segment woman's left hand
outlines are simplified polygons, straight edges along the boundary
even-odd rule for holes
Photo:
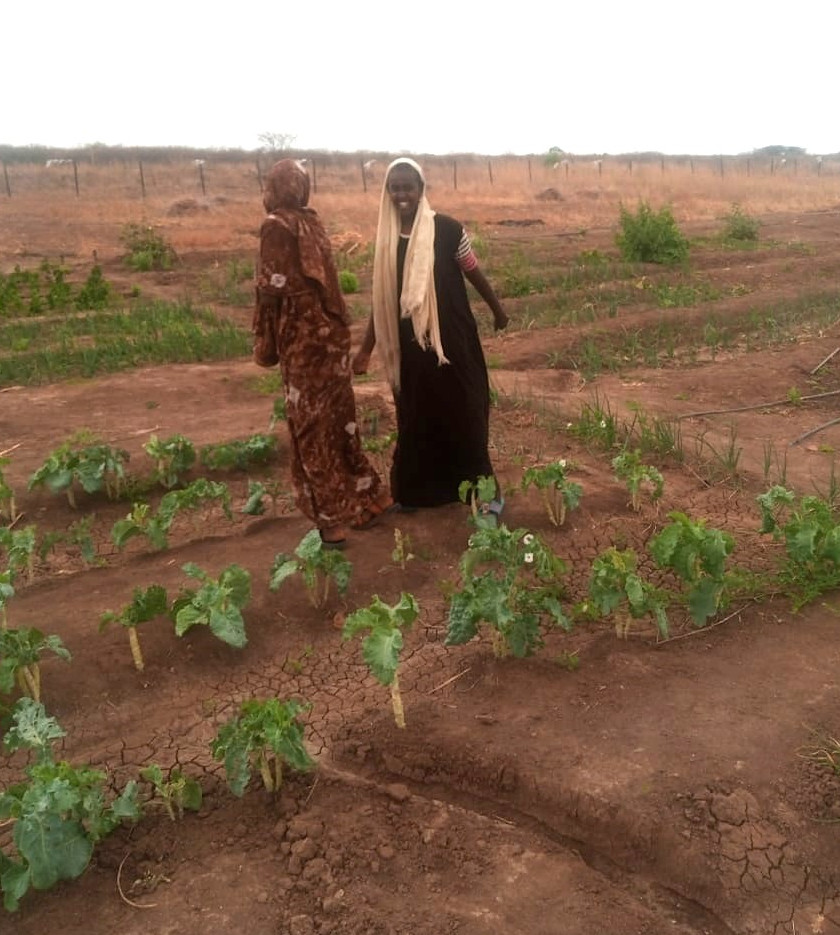
[[[494,315],[494,330],[499,331],[505,329],[509,323],[509,318],[504,311],[501,310]]]

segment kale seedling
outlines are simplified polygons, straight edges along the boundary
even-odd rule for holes
[[[294,700],[283,702],[274,698],[263,701],[251,700],[243,702],[239,714],[220,728],[216,737],[210,744],[214,759],[223,761],[228,785],[234,794],[241,797],[250,781],[252,766],[256,764],[267,792],[275,792],[282,787],[284,762],[297,771],[308,771],[314,764],[303,743],[303,726],[298,717],[308,708]]]
[[[357,610],[347,617],[342,632],[343,639],[348,640],[363,632],[367,633],[362,642],[363,657],[374,677],[382,684],[390,687],[394,716],[397,727],[405,728],[405,718],[398,677],[399,657],[403,644],[403,631],[410,627],[419,614],[419,607],[412,594],[402,593],[399,601],[391,607],[375,595],[369,607]]]
[[[131,602],[118,613],[107,611],[101,615],[99,630],[101,633],[112,623],[120,624],[127,629],[132,658],[138,671],[144,671],[144,661],[137,633],[137,625],[167,614],[169,609],[166,590],[161,585],[152,585],[147,588],[135,588]]]

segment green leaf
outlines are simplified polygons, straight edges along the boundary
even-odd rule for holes
[[[305,562],[313,559],[321,553],[323,544],[318,528],[308,531],[295,550],[295,554]]]
[[[694,623],[698,626],[703,626],[709,618],[717,613],[722,586],[710,578],[702,578],[688,594],[688,607]]]
[[[41,753],[48,752],[53,741],[64,737],[66,733],[55,718],[47,715],[44,706],[30,698],[21,698],[16,702],[12,716],[12,725],[8,730],[4,739],[4,747],[7,752],[12,753],[22,748],[35,750]]]
[[[403,646],[403,635],[399,629],[387,629],[383,627],[377,627],[362,641],[362,649],[363,657],[375,678],[384,685],[390,685],[393,679],[399,663],[399,654]]]
[[[14,825],[13,840],[19,852],[29,865],[31,885],[36,889],[48,889],[60,880],[76,878],[84,872],[92,856],[93,844],[87,837],[80,821],[63,819],[60,815],[52,812],[39,811],[22,815]]]
[[[269,581],[269,588],[273,591],[277,590],[286,579],[298,572],[298,561],[284,554],[278,554],[275,558],[272,568]]]
[[[177,636],[183,636],[192,626],[200,624],[207,624],[209,620],[207,611],[193,606],[192,603],[187,603],[178,609],[175,615],[175,631]]]
[[[0,852],[0,888],[3,892],[4,902],[4,908],[9,912],[15,912],[18,908],[19,903],[30,887],[30,867],[24,863],[18,863],[13,861]]]
[[[472,595],[464,592],[456,592],[451,599],[449,611],[447,634],[445,640],[445,645],[462,645],[468,642],[478,634],[478,619],[473,606]]]
[[[219,577],[219,585],[228,590],[231,602],[238,608],[244,607],[249,601],[251,597],[251,574],[239,564],[231,564],[222,571]]]
[[[241,613],[237,607],[233,606],[222,609],[216,608],[210,609],[209,622],[210,629],[219,639],[236,648],[243,648],[247,643],[244,621]]]

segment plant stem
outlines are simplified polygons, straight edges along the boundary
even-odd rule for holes
[[[271,793],[275,791],[274,780],[270,767],[264,752],[261,752],[259,756],[258,767],[264,783],[265,789]]]
[[[73,510],[77,508],[73,489],[72,484],[67,488],[66,493],[69,504]]]
[[[142,672],[144,669],[144,660],[142,654],[138,636],[135,625],[128,627],[128,634],[131,652],[134,663],[137,670]]]
[[[548,490],[547,488],[542,488],[541,493],[548,517],[553,525],[558,525],[557,518],[554,510],[554,506]]]
[[[275,754],[275,790],[279,790],[283,784],[283,760],[279,755]]]
[[[26,685],[27,692],[34,701],[40,702],[40,680],[37,676],[37,662],[31,666],[23,666],[20,671],[22,672],[24,681]]]
[[[403,704],[400,691],[398,675],[395,671],[390,688],[394,716],[397,727],[403,729],[406,727]]]

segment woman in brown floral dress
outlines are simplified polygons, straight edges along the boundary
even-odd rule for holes
[[[285,389],[287,421],[291,443],[293,480],[299,509],[318,526],[324,545],[343,547],[348,528],[368,528],[392,503],[378,475],[362,451],[351,378],[349,318],[339,285],[328,237],[316,212],[308,207],[309,177],[300,162],[285,158],[274,165],[265,181],[264,204],[268,214],[261,227],[259,266],[257,273],[257,303],[254,316],[255,360],[262,366],[280,365]]]

